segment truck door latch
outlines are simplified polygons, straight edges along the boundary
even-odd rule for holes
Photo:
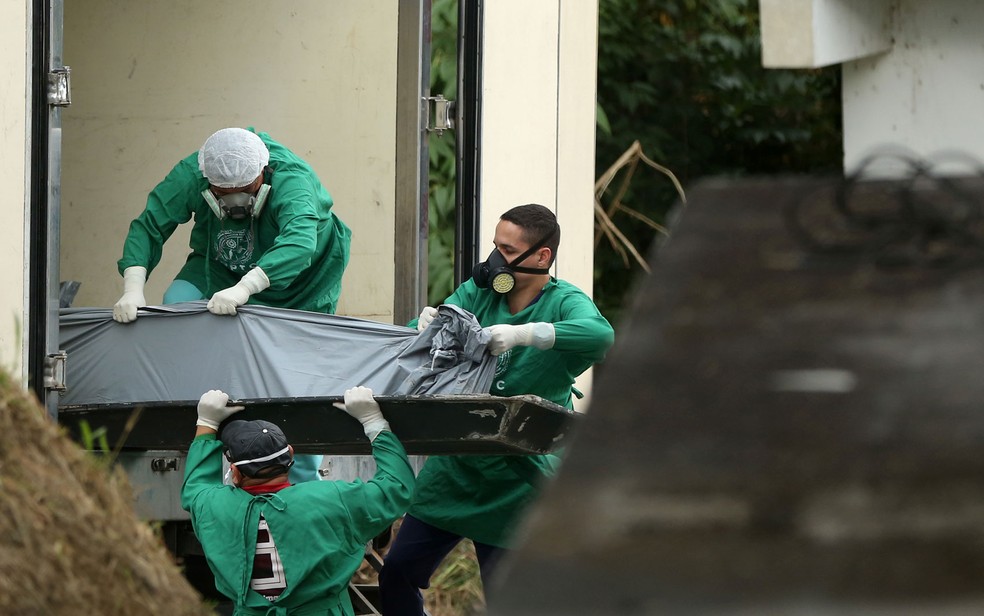
[[[67,66],[51,70],[48,74],[47,102],[50,105],[58,107],[66,107],[71,105],[70,67]]]
[[[455,102],[444,98],[440,93],[434,97],[427,97],[424,99],[427,103],[427,111],[426,130],[429,132],[434,132],[441,136],[445,130],[452,130],[454,127]]]
[[[44,362],[44,371],[43,384],[45,389],[63,392],[67,390],[66,379],[66,372],[67,354],[64,350],[57,353],[50,354],[45,357]]]
[[[177,458],[153,458],[151,461],[151,467],[152,471],[157,472],[176,471],[178,464]]]

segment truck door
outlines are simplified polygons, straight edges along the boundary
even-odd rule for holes
[[[58,352],[59,271],[59,227],[61,204],[61,145],[62,109],[70,104],[69,68],[63,65],[63,0],[39,1],[32,2],[34,15],[33,40],[31,147],[31,191],[29,221],[29,237],[28,308],[25,332],[27,339],[29,385],[53,417],[57,415],[58,391],[63,387],[65,362]]]

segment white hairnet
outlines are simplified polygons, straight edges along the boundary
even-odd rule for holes
[[[260,174],[269,161],[269,150],[256,134],[242,128],[224,128],[211,135],[205,142],[198,154],[199,169],[212,185],[222,188],[236,188],[246,186],[253,182]]]

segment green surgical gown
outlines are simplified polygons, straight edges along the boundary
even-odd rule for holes
[[[483,327],[499,324],[552,323],[555,329],[555,345],[548,351],[532,347],[515,347],[499,356],[497,370],[489,393],[500,396],[532,394],[573,409],[572,388],[574,378],[602,359],[614,340],[613,329],[588,296],[567,281],[551,279],[536,302],[514,315],[510,313],[506,297],[476,286],[471,279],[463,283],[444,303],[456,305],[473,313]],[[554,455],[526,456],[431,456],[419,473],[410,514],[431,525],[485,544],[507,548],[521,515],[537,494],[539,484],[554,471],[560,460]]]
[[[274,493],[254,496],[241,489],[222,483],[222,444],[213,434],[196,437],[189,448],[181,496],[183,508],[189,512],[195,533],[203,548],[218,590],[236,602],[236,615],[275,613],[349,615],[354,614],[346,586],[363,560],[366,543],[384,530],[404,512],[410,500],[414,483],[414,475],[402,446],[392,432],[383,431],[373,440],[373,455],[378,469],[369,482],[311,481],[297,484]],[[283,564],[288,589],[273,603],[249,587],[261,514],[267,523]]]
[[[313,170],[307,163],[265,133],[257,133],[269,149],[270,159],[264,181],[271,186],[267,200],[258,217],[241,221],[219,220],[200,194],[209,187],[198,166],[197,152],[180,161],[150,193],[144,211],[131,223],[118,266],[120,273],[130,266],[146,266],[149,275],[160,261],[164,244],[178,226],[195,218],[190,240],[190,254],[176,278],[193,284],[209,299],[215,292],[234,286],[249,269],[255,266],[261,267],[271,282],[269,288],[251,296],[248,303],[334,314],[340,292],[342,276],[349,259],[351,231],[331,210],[333,201]]]

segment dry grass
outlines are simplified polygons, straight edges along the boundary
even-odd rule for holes
[[[431,587],[424,592],[425,604],[430,616],[458,616],[483,613],[485,605],[478,563],[472,543],[466,539],[460,543],[447,557],[431,579]]]
[[[130,488],[122,471],[112,470],[76,445],[51,421],[32,395],[26,392],[5,373],[0,373],[0,564],[0,614],[60,616],[83,614],[118,615],[200,615],[212,613],[179,571],[154,531],[133,513]]]

